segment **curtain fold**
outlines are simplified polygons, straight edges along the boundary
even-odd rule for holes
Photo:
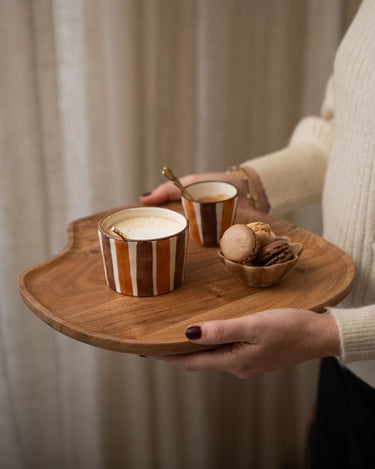
[[[26,308],[19,296],[17,281],[21,272],[59,252],[65,246],[67,225],[74,219],[137,202],[138,196],[163,182],[160,170],[167,163],[179,175],[200,171],[215,171],[284,146],[297,120],[305,114],[318,112],[336,48],[359,3],[354,0],[234,0],[0,0],[0,455],[0,469],[65,468],[196,469],[299,467],[314,398],[318,363],[314,361],[241,381],[232,376],[216,373],[187,373],[147,358],[107,351],[74,341],[49,328]],[[312,207],[315,222],[309,220],[310,211],[284,215],[319,232],[319,207]]]

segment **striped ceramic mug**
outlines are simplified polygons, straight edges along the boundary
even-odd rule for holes
[[[134,296],[155,296],[172,291],[183,283],[188,240],[188,221],[183,215],[168,209],[157,207],[137,207],[118,211],[104,218],[99,224],[98,232],[104,265],[105,276],[108,286],[119,293]]]
[[[186,188],[194,200],[189,199],[183,195],[182,202],[186,217],[189,221],[190,233],[191,237],[197,242],[203,246],[210,247],[218,246],[221,237],[226,229],[233,224],[235,217],[238,199],[238,191],[237,187],[229,183],[218,181],[202,181],[186,186]]]

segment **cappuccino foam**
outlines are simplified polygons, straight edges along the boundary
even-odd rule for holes
[[[181,231],[184,227],[181,223],[175,220],[164,217],[152,216],[139,216],[135,217],[127,218],[116,223],[116,227],[130,239],[141,240],[157,239],[171,236]]]

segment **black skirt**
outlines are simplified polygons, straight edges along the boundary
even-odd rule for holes
[[[322,361],[319,384],[317,405],[315,419],[312,427],[310,453],[308,465],[311,469],[339,468],[344,469],[375,469],[375,389],[370,386],[347,369],[343,368],[335,358],[324,358]]]

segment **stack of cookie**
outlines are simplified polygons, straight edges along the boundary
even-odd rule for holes
[[[286,238],[277,237],[271,230],[270,225],[262,222],[253,222],[248,224],[237,224],[233,225],[225,231],[220,241],[220,246],[224,257],[230,260],[244,265],[259,266],[269,266],[286,262],[290,260],[294,257],[295,253],[289,242]]]

